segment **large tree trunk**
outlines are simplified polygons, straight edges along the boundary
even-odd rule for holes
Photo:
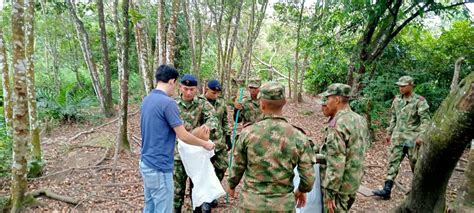
[[[180,0],[173,0],[172,9],[172,14],[168,31],[167,38],[166,60],[167,64],[170,64],[174,66],[175,55],[176,47],[176,35],[177,21],[180,5]]]
[[[303,0],[301,4],[300,12],[298,21],[297,32],[297,38],[295,50],[295,56],[294,73],[294,77],[295,81],[293,91],[294,92],[293,97],[294,102],[300,102],[300,100],[298,98],[298,93],[299,95],[298,88],[299,87],[298,83],[302,83],[303,82],[298,82],[299,78],[299,53],[300,37],[302,21],[303,12],[304,10],[304,6],[305,0]]]
[[[76,29],[77,37],[80,43],[84,58],[91,76],[92,84],[97,98],[100,104],[102,112],[105,114],[106,110],[105,109],[105,98],[104,98],[100,82],[99,77],[95,63],[93,59],[91,46],[90,45],[88,34],[85,30],[83,22],[79,18],[76,13],[74,6],[71,2],[71,0],[66,0],[66,3]]]
[[[2,72],[2,84],[4,103],[4,112],[7,131],[11,136],[12,132],[12,113],[13,115],[12,106],[12,98],[10,82],[10,77],[8,67],[7,58],[4,39],[3,32],[1,28],[0,29],[0,68]]]
[[[12,205],[11,212],[19,212],[27,189],[27,155],[27,145],[29,141],[27,94],[26,75],[27,67],[25,55],[24,9],[24,0],[15,0],[12,5],[11,26],[12,31],[13,65],[14,78],[13,93],[13,97],[12,102],[15,103],[13,110],[13,157],[11,191],[11,203]],[[26,26],[26,29],[31,29],[31,26]]]
[[[165,18],[165,1],[163,0],[158,0],[157,13],[157,22],[155,46],[155,50],[154,57],[155,55],[153,71],[154,70],[155,71],[158,67],[160,65],[165,63],[166,61],[166,44],[165,39],[166,35]]]
[[[130,146],[128,138],[127,130],[128,100],[128,93],[129,67],[128,63],[129,57],[129,39],[130,35],[129,22],[129,0],[122,0],[122,26],[119,25],[118,16],[118,0],[116,0],[115,3],[114,15],[116,20],[115,22],[116,26],[116,31],[118,36],[118,40],[119,64],[118,63],[120,86],[120,108],[119,129],[116,153],[123,149],[130,152]]]
[[[104,102],[105,117],[109,117],[113,116],[113,105],[112,98],[111,79],[111,75],[109,59],[109,53],[107,43],[107,36],[105,24],[103,0],[97,0],[97,5],[99,21],[100,33],[100,37],[101,47],[103,55],[104,78],[105,89],[104,94],[105,104]]]
[[[457,200],[454,208],[455,212],[474,212],[474,202],[473,204],[474,198],[474,139],[472,140],[471,141],[471,146],[468,158],[468,163],[467,168],[465,174],[465,179],[466,179],[463,186],[457,195]]]
[[[146,19],[139,19],[135,25],[135,36],[137,53],[139,66],[139,69],[141,73],[144,85],[145,94],[148,94],[153,88],[153,79],[151,74],[149,65],[148,60],[149,59],[148,52],[147,42]],[[134,8],[138,13],[140,10],[140,2],[134,2]]]
[[[43,164],[41,147],[40,140],[40,131],[37,120],[37,107],[35,89],[34,57],[34,5],[34,0],[25,0],[25,6],[26,10],[25,15],[25,36],[26,50],[25,54],[27,62],[27,84],[28,104],[29,120],[30,126],[31,142],[33,149],[33,160],[31,164],[32,166],[30,169],[30,176],[35,177],[40,175],[42,171]]]
[[[397,210],[399,212],[444,212],[446,208],[446,199],[445,199],[447,184],[455,166],[469,142],[474,138],[474,72],[471,72],[460,84],[458,89],[450,93],[445,99],[440,107],[434,115],[431,125],[423,136],[424,141],[422,149],[420,151],[420,157],[416,165],[414,178],[412,182],[412,190],[406,199]]]

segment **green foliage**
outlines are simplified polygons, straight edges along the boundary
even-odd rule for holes
[[[0,177],[5,177],[9,175],[12,161],[12,139],[8,134],[4,116],[4,110],[3,106],[0,106]]]
[[[76,83],[70,83],[65,85],[57,92],[49,88],[37,88],[37,100],[38,104],[39,116],[41,119],[50,118],[56,119],[62,122],[68,123],[81,121],[84,119],[84,115],[81,111],[81,109],[92,106],[93,102],[91,94],[86,90],[80,88]]]

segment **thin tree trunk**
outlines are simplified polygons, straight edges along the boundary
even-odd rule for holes
[[[227,87],[227,93],[228,93],[226,97],[230,97],[231,85],[231,74],[233,58],[235,43],[237,39],[238,29],[239,29],[242,10],[243,0],[241,0],[238,5],[237,7],[238,7],[235,20],[234,23],[233,34],[231,38],[229,46],[227,50],[227,58],[226,56],[227,62],[226,60],[224,68],[226,71],[226,75],[225,80],[227,80],[223,82]]]
[[[113,105],[112,98],[111,79],[111,75],[109,59],[109,53],[107,43],[107,36],[105,22],[104,13],[104,9],[103,0],[97,0],[97,5],[99,21],[101,47],[103,55],[104,78],[105,89],[104,92],[105,106],[104,108],[106,117],[110,117],[113,116]]]
[[[180,5],[180,1],[178,0],[173,0],[172,9],[172,14],[170,23],[167,36],[167,45],[166,56],[167,54],[166,60],[167,64],[169,64],[174,65],[176,46],[176,35],[177,19],[179,11]]]
[[[71,0],[66,0],[67,5],[75,27],[78,39],[80,43],[84,58],[91,76],[92,84],[97,98],[100,104],[102,112],[104,113],[106,112],[105,107],[105,99],[103,95],[101,86],[98,73],[96,67],[95,63],[92,56],[92,51],[89,40],[87,32],[85,30],[83,22],[79,19],[75,11],[74,6],[71,2]]]
[[[146,24],[145,19],[142,19],[137,21],[135,25],[135,36],[137,53],[139,66],[139,69],[141,73],[144,85],[145,93],[146,94],[148,94],[153,88],[153,80],[150,74],[150,70],[148,61],[149,55],[148,57],[147,41],[145,28]],[[140,3],[138,2],[134,4],[134,8],[136,11],[140,11]]]
[[[26,12],[25,13],[25,36],[26,50],[25,54],[27,62],[27,74],[26,72],[27,80],[28,106],[30,128],[31,142],[33,149],[33,156],[34,162],[30,165],[34,166],[30,170],[30,175],[34,177],[38,176],[41,172],[43,167],[42,154],[40,140],[40,130],[38,126],[37,119],[37,107],[35,89],[34,59],[34,39],[34,0],[26,0],[25,3]]]
[[[155,46],[155,54],[154,66],[153,70],[157,69],[159,65],[166,63],[166,44],[165,40],[166,36],[165,17],[165,1],[163,0],[158,0],[157,13],[157,22]]]
[[[123,18],[122,22],[123,26],[119,26],[118,8],[115,9],[114,14],[116,21],[116,28],[117,34],[120,34],[119,38],[118,49],[120,59],[118,64],[120,85],[120,106],[119,133],[117,142],[119,147],[116,153],[122,149],[130,152],[130,145],[128,140],[127,127],[128,101],[128,85],[129,73],[128,71],[129,67],[128,63],[129,57],[129,36],[130,38],[129,20],[128,16],[129,12],[129,0],[123,0],[122,5],[122,14]],[[118,6],[118,0],[115,1],[115,6]]]
[[[0,27],[0,68],[2,71],[2,85],[4,100],[4,112],[6,125],[8,134],[11,136],[12,134],[12,118],[13,112],[12,103],[13,105],[12,99],[12,95],[9,70],[8,69],[7,56],[5,47],[5,43],[2,29]]]
[[[305,0],[303,0],[301,4],[300,12],[298,21],[297,32],[297,38],[295,50],[295,57],[294,72],[294,76],[295,82],[293,91],[294,93],[293,98],[294,96],[294,102],[300,102],[300,100],[298,98],[298,83],[302,83],[297,81],[299,80],[299,53],[300,37],[303,13]]]
[[[189,10],[189,5],[188,0],[183,0],[182,2],[183,10],[186,22],[188,29],[188,37],[190,49],[192,65],[191,71],[194,75],[199,77],[199,70],[197,70],[196,48],[195,35],[193,24],[189,14],[190,8]]]
[[[201,69],[200,70],[201,65],[203,48],[204,43],[203,32],[202,26],[201,15],[200,11],[199,6],[196,0],[192,0],[194,4],[194,17],[196,21],[196,25],[195,29],[197,29],[197,39],[195,40],[195,44],[198,46],[196,52],[196,66],[197,64],[196,70],[200,71]]]
[[[456,90],[458,85],[459,79],[459,75],[461,68],[461,63],[464,61],[464,57],[461,57],[457,59],[455,63],[455,67],[453,77],[450,88],[451,93],[452,92]]]
[[[397,209],[398,212],[444,212],[446,208],[446,190],[449,179],[458,161],[466,147],[474,137],[474,71],[461,81],[459,88],[446,97],[432,119],[432,122],[428,129],[423,136],[423,145],[419,155],[420,157],[416,165],[414,177],[412,183],[412,189],[410,193],[403,203]]]
[[[27,161],[26,157],[27,151],[27,145],[29,141],[28,120],[28,113],[26,75],[27,67],[25,55],[24,9],[24,0],[14,0],[12,3],[11,27],[12,31],[13,67],[14,78],[13,91],[13,97],[12,102],[16,104],[13,107],[13,157],[11,191],[11,212],[19,212],[22,206],[22,202],[24,198],[27,187]],[[31,25],[25,28],[30,29]]]
[[[300,83],[299,85],[298,94],[297,98],[299,103],[303,102],[303,91],[304,79],[305,73],[307,69],[309,61],[308,63],[308,60],[309,54],[305,54],[303,62],[303,69],[301,71]]]

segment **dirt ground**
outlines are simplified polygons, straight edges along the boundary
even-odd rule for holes
[[[138,212],[142,211],[144,201],[142,182],[138,167],[140,148],[139,106],[132,106],[130,110],[129,125],[129,136],[132,149],[130,154],[122,153],[114,166],[114,144],[117,134],[117,124],[113,122],[100,128],[90,129],[98,126],[97,122],[86,122],[85,124],[63,125],[56,128],[47,136],[43,136],[42,143],[46,166],[42,177],[29,180],[29,191],[41,189],[47,189],[60,195],[74,198],[78,204],[70,204],[48,198],[43,196],[38,198],[38,205],[28,208],[26,212],[119,212]],[[323,126],[326,120],[320,112],[320,106],[316,104],[313,98],[306,97],[305,103],[299,104],[290,104],[285,106],[284,113],[292,124],[302,127],[316,143],[321,143]],[[401,203],[410,187],[412,176],[407,159],[404,160],[398,178],[399,185],[394,187],[392,199],[388,201],[379,200],[373,197],[368,197],[358,194],[354,205],[350,211],[357,212],[386,212]],[[382,143],[384,132],[376,132],[376,140],[366,154],[365,169],[362,185],[374,189],[381,188],[388,163],[388,145]],[[464,178],[463,173],[456,170],[453,174],[448,186],[447,200],[452,202]],[[229,212],[237,205],[238,200],[229,198],[229,204],[226,204],[226,198],[220,198],[218,208],[213,212]],[[10,179],[0,179],[0,195],[8,194]],[[190,206],[189,195],[187,195],[185,209],[190,212]],[[113,119],[103,119],[102,123],[107,123],[113,121]],[[465,163],[461,162],[457,167],[466,168]],[[77,134],[81,132],[85,134]]]

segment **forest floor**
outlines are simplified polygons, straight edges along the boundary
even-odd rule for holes
[[[105,119],[100,122],[107,125],[100,126],[95,122],[89,122],[71,125],[62,125],[56,128],[49,134],[42,137],[42,144],[43,152],[46,163],[43,177],[30,179],[28,185],[29,191],[46,189],[62,196],[70,196],[77,204],[70,204],[43,196],[38,198],[39,204],[25,210],[29,212],[83,212],[110,211],[141,212],[144,204],[143,191],[143,185],[138,166],[140,151],[139,105],[130,106],[129,125],[129,136],[132,149],[131,153],[122,153],[114,166],[114,144],[117,134],[117,122],[113,122],[115,118]],[[292,124],[302,127],[316,143],[322,143],[322,130],[326,120],[323,116],[314,98],[305,97],[305,102],[298,104],[288,104],[284,109],[284,113]],[[402,164],[397,180],[398,184],[394,188],[391,200],[387,201],[365,196],[358,193],[351,211],[360,212],[386,212],[400,204],[406,196],[413,176],[406,158]],[[366,154],[364,177],[361,184],[371,189],[377,189],[382,187],[388,161],[388,145],[382,142],[385,133],[381,131],[376,131],[376,140]],[[457,192],[465,179],[463,172],[458,169],[454,171],[448,186],[447,198],[449,203],[454,200]],[[218,207],[214,212],[230,212],[239,202],[235,199],[230,199],[230,203],[226,204],[225,198],[220,198]],[[8,194],[10,179],[0,179],[0,195]],[[191,212],[190,200],[187,193],[185,207],[187,211]],[[460,161],[457,167],[466,168],[466,162]],[[467,159],[466,152],[462,158]]]

